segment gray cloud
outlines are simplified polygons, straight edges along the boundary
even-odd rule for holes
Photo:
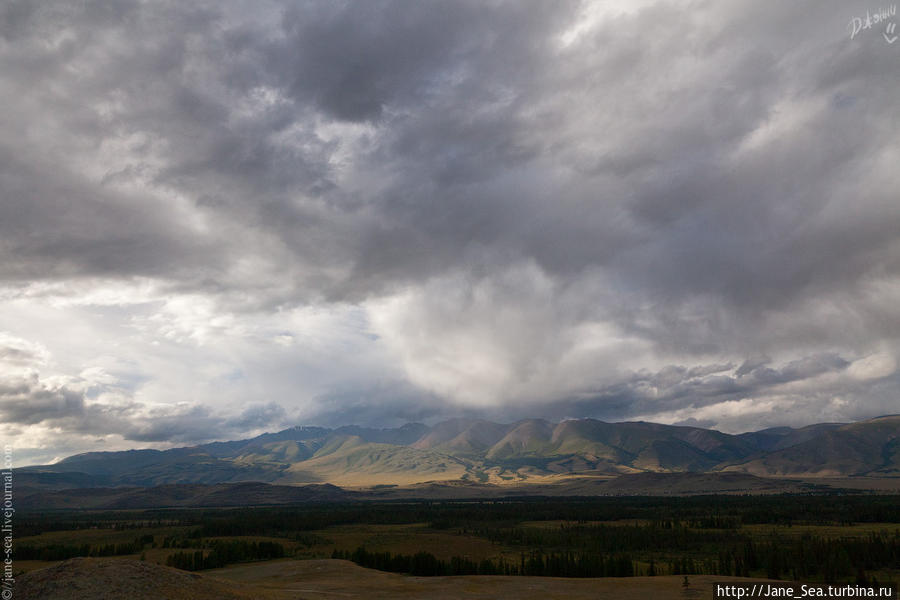
[[[861,10],[839,2],[774,4],[687,1],[644,4],[482,2],[244,3],[8,2],[0,10],[0,299],[8,316],[0,327],[50,349],[0,343],[0,361],[19,378],[24,367],[76,378],[97,350],[19,324],[57,312],[61,302],[114,306],[78,334],[122,341],[137,367],[119,405],[101,410],[66,388],[22,379],[27,388],[3,397],[3,413],[12,424],[60,423],[86,435],[109,431],[145,442],[199,439],[210,430],[245,432],[302,418],[331,423],[361,419],[376,424],[457,414],[650,417],[742,427],[727,403],[779,402],[792,421],[861,417],[890,408],[900,336],[900,211],[896,202],[898,51],[870,30],[850,40],[846,23]],[[343,306],[357,307],[359,335],[305,330],[301,318],[275,331],[278,319]],[[196,363],[199,378],[223,376],[210,366],[224,356],[237,377],[223,384],[233,395],[178,393],[172,373]],[[325,339],[340,339],[362,361],[350,367],[338,360]],[[314,369],[328,375],[295,397],[288,390]],[[236,394],[250,394],[251,409],[237,409]]]
[[[0,335],[0,365],[4,365],[11,366],[15,368],[28,368],[41,365],[46,359],[47,352],[44,348],[21,339],[5,335]]]
[[[55,388],[43,385],[35,375],[27,378],[3,380],[0,384],[0,412],[5,423],[30,424],[66,419],[75,416],[79,417],[84,415],[85,410],[83,394],[63,387]]]
[[[155,408],[133,400],[108,401],[93,399],[81,381],[53,384],[43,381],[36,374],[25,378],[6,378],[0,381],[0,416],[6,428],[19,428],[23,426],[44,425],[62,430],[67,433],[88,436],[116,436],[127,442],[149,442],[173,444],[228,439],[249,432],[288,426],[285,409],[274,403],[253,403],[237,414],[230,416],[203,404],[183,405],[177,407]]]

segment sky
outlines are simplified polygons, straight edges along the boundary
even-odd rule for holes
[[[0,436],[14,448],[17,464],[48,462],[77,452],[196,444],[304,425],[394,426],[456,417],[639,420],[710,427],[729,432],[900,414],[900,41],[894,37],[890,3],[830,1],[464,1],[21,1],[0,3]]]

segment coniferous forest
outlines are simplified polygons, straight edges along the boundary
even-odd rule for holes
[[[509,499],[498,501],[427,501],[330,504],[225,510],[161,510],[136,512],[23,514],[18,523],[23,537],[31,536],[15,547],[17,560],[61,560],[75,556],[129,555],[155,549],[166,552],[165,564],[187,570],[211,569],[241,562],[297,557],[343,558],[369,568],[416,575],[520,575],[570,577],[615,577],[696,574],[765,577],[773,579],[836,582],[894,578],[900,567],[900,499],[894,495],[714,496],[679,498],[642,497]],[[380,527],[379,531],[405,531],[401,550],[365,543],[341,547],[329,539],[329,532],[349,528]],[[92,544],[41,544],[42,534],[70,531],[76,539],[78,530],[134,531],[131,542]],[[451,555],[422,541],[430,536],[478,541],[498,550],[494,556]],[[178,534],[153,535],[165,528]]]

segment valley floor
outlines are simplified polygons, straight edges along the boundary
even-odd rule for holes
[[[153,564],[121,559],[73,559],[45,569],[35,570],[21,577],[16,587],[16,598],[22,600],[70,600],[88,598],[99,600],[127,598],[135,600],[236,600],[240,599],[279,600],[361,598],[369,600],[427,598],[431,600],[470,599],[561,599],[572,600],[606,598],[626,600],[712,598],[713,582],[734,581],[764,581],[729,577],[690,575],[688,588],[683,587],[683,576],[583,579],[489,576],[415,577],[365,569],[345,560],[282,560],[254,563],[197,573],[189,573]]]
[[[369,570],[343,560],[307,560],[303,561],[278,561],[261,564],[244,565],[205,572],[208,576],[257,587],[268,592],[283,592],[286,598],[366,598],[372,600],[427,598],[431,600],[450,600],[459,598],[482,599],[506,598],[528,600],[562,599],[571,600],[606,598],[628,600],[660,600],[694,598],[712,598],[713,582],[757,580],[715,576],[689,576],[689,588],[683,588],[683,576],[672,576],[586,579],[541,577],[476,576],[418,577]]]

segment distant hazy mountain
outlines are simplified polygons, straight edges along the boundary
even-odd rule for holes
[[[829,430],[838,428],[846,424],[840,423],[822,423],[796,429],[789,427],[779,427],[741,434],[738,436],[764,451],[771,451],[784,449],[812,439]]]
[[[736,470],[759,475],[856,476],[865,475],[876,476],[900,476],[900,416],[886,416],[861,422],[837,426],[832,424],[818,426],[813,435],[804,440],[805,435],[796,437],[799,442],[792,445],[774,450],[746,462],[727,466],[725,470]]]
[[[87,453],[67,458],[54,465],[28,467],[17,470],[31,485],[57,488],[99,486],[152,486],[166,484],[211,484],[255,481],[279,484],[326,483],[347,486],[403,485],[429,481],[458,481],[513,483],[568,474],[613,475],[633,473],[692,473],[734,471],[766,476],[837,476],[856,475],[900,476],[900,416],[888,416],[851,424],[822,424],[796,429],[784,427],[736,435],[694,427],[674,426],[643,422],[608,423],[591,419],[569,420],[557,424],[535,418],[505,425],[477,419],[456,419],[431,426],[411,423],[395,429],[297,427],[251,439],[207,444],[188,448]]]

